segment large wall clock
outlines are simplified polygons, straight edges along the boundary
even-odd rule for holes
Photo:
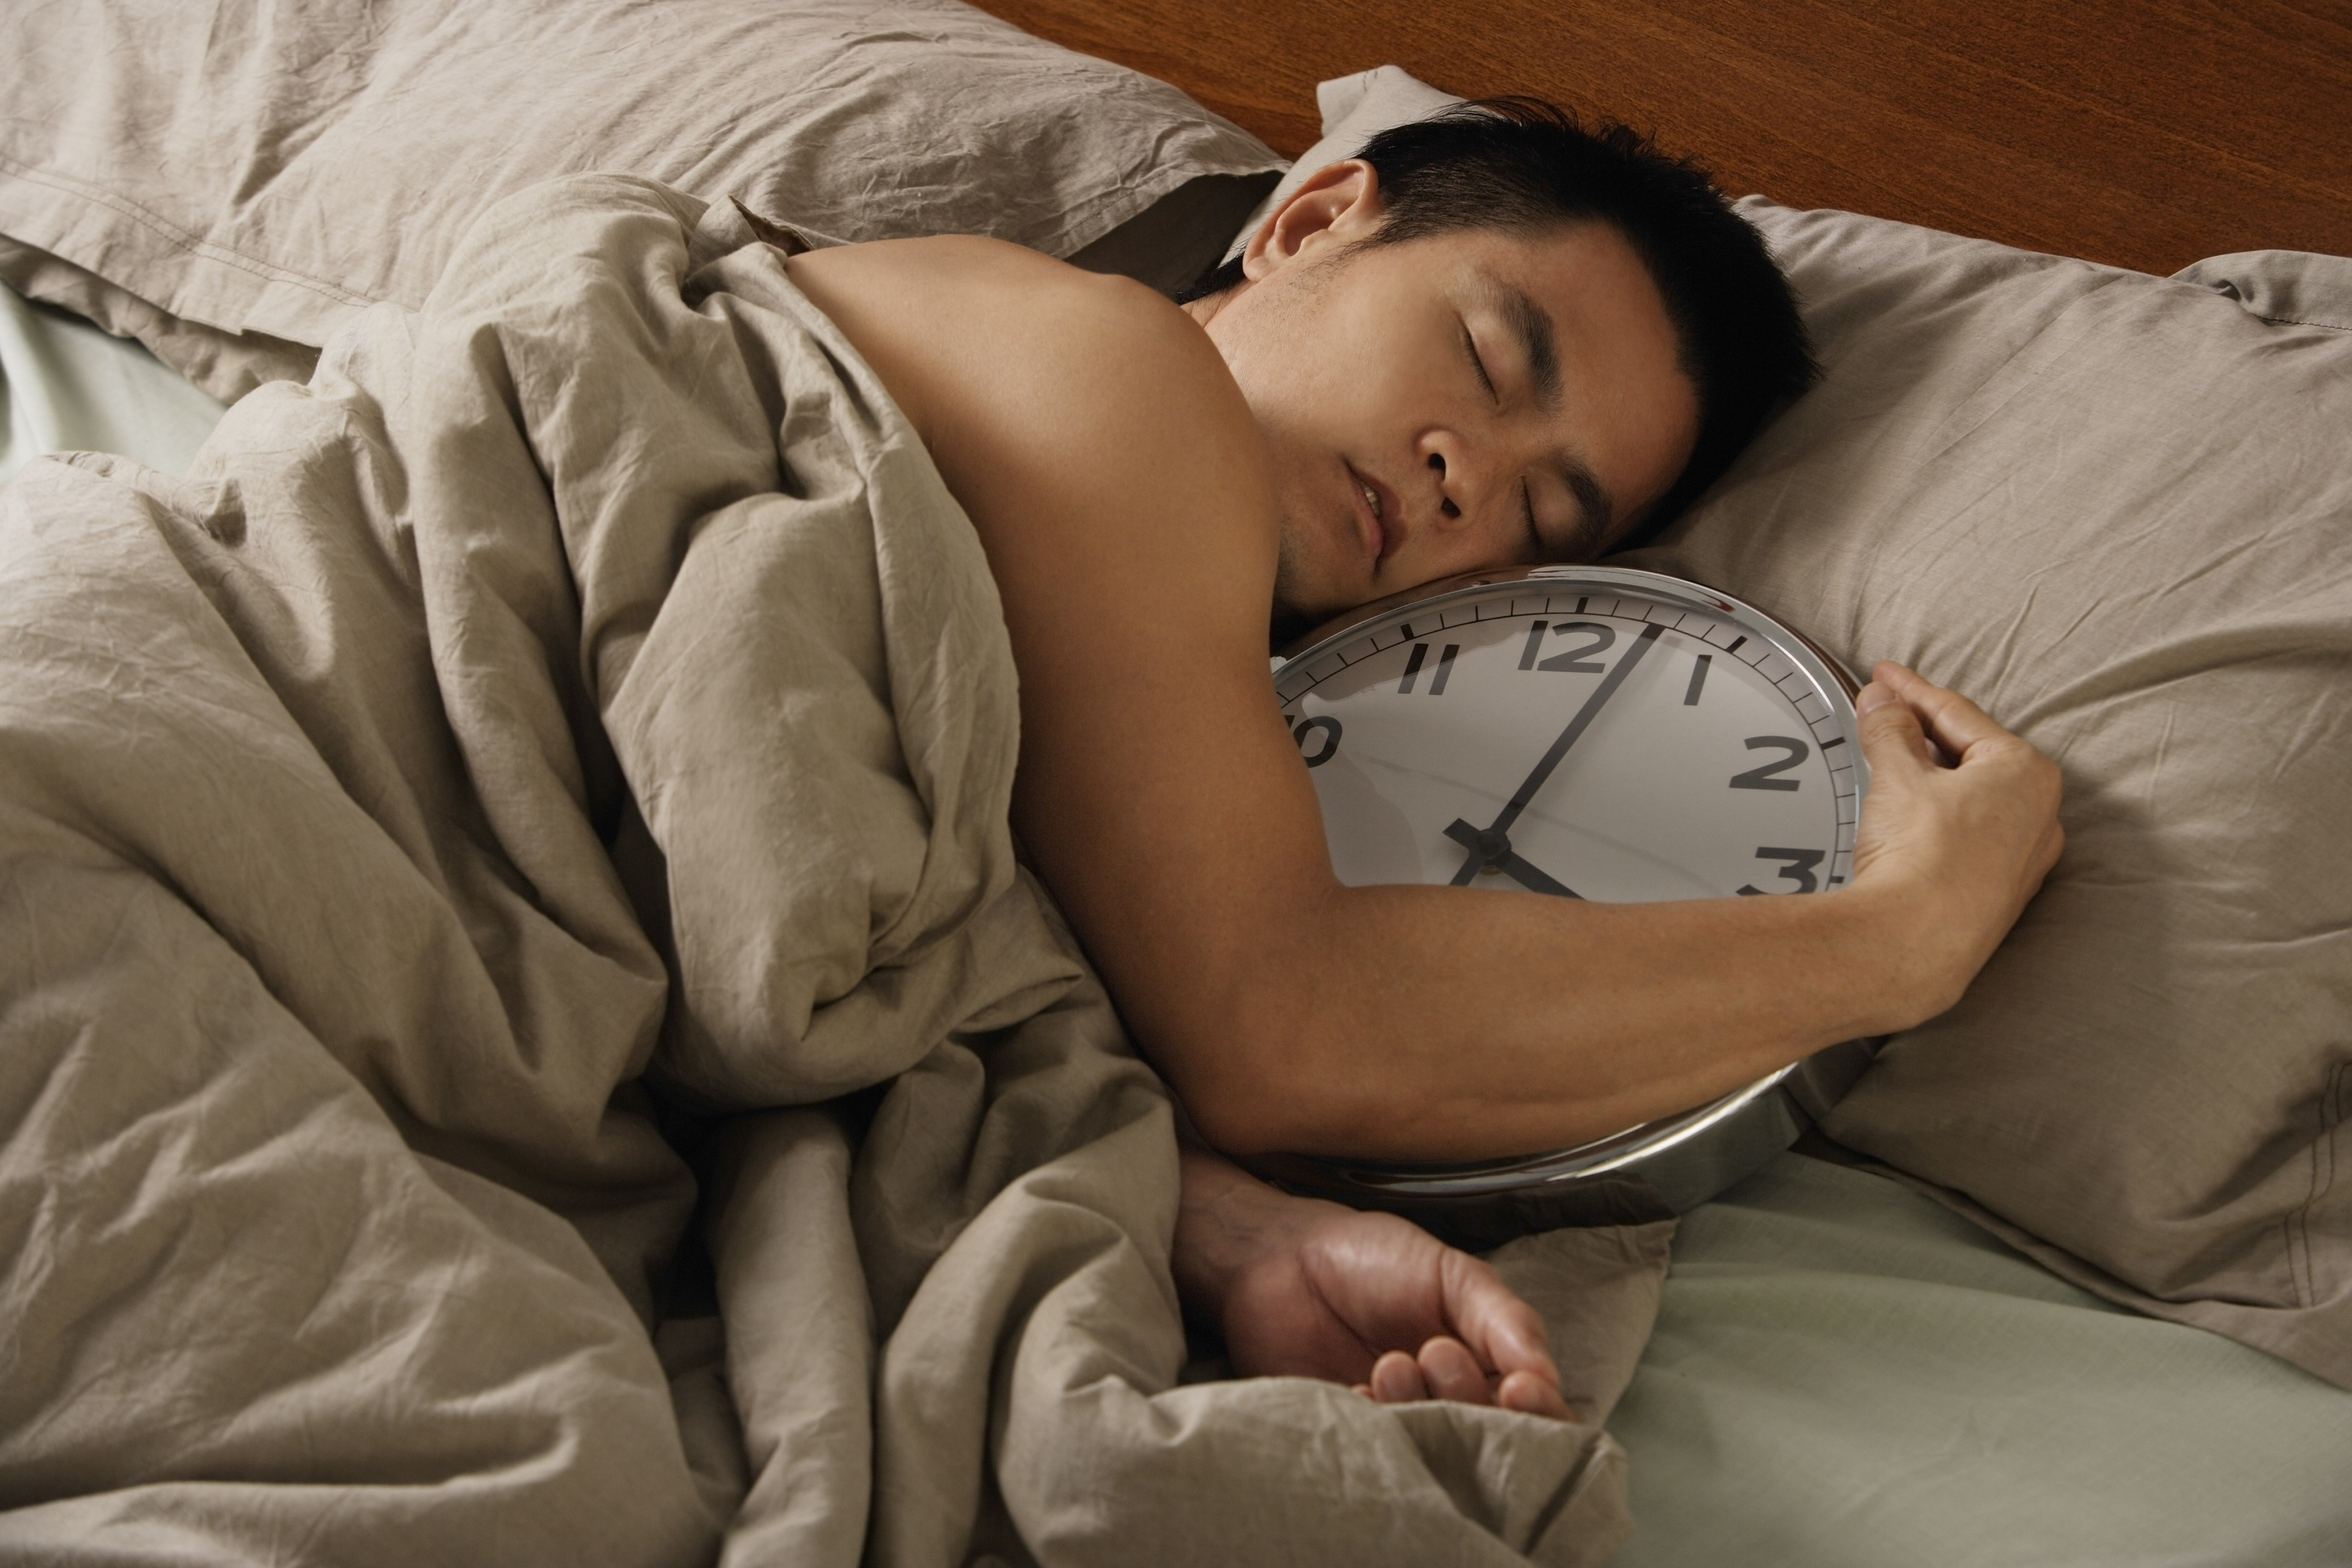
[[[1348,884],[1420,882],[1512,889],[1601,901],[1817,895],[1846,880],[1866,781],[1848,671],[1791,628],[1729,596],[1658,573],[1559,565],[1471,574],[1399,605],[1371,608],[1276,666],[1275,690],[1318,794],[1335,871]],[[1868,1065],[1869,1046],[1857,1042],[1820,1053],[1712,1103],[1584,1145],[1507,1159],[1437,1163],[1275,1157],[1252,1163],[1292,1188],[1408,1214],[1451,1237],[1484,1244],[1559,1224],[1633,1223],[1685,1212],[1787,1148]]]

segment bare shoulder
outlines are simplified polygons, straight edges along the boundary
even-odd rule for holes
[[[1066,606],[1148,580],[1170,623],[1206,631],[1261,683],[1278,531],[1264,437],[1213,343],[1185,311],[1133,280],[1091,274],[1012,244],[973,237],[941,237],[846,247],[793,258],[793,281],[839,325],[898,399],[981,535],[1003,599],[1025,685],[1035,686],[1083,635]]]
[[[1140,435],[1150,421],[1171,425],[1171,440],[1194,439],[1219,425],[1250,428],[1247,408],[1213,345],[1185,313],[1156,292],[1128,279],[1089,273],[1017,245],[973,237],[943,237],[839,247],[796,256],[789,265],[794,282],[836,321],[884,380],[946,470],[998,465],[1005,438],[1084,443],[1111,434]]]

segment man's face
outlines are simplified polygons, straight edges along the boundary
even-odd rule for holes
[[[1695,442],[1698,406],[1662,300],[1640,260],[1615,228],[1594,223],[1525,234],[1462,230],[1392,245],[1359,246],[1381,216],[1366,165],[1352,163],[1322,172],[1258,235],[1244,262],[1250,281],[1202,314],[1269,442],[1282,528],[1276,619],[1311,624],[1368,601],[1453,574],[1507,563],[1594,558],[1632,526],[1676,478]]]

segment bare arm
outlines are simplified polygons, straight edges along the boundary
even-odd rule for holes
[[[794,258],[793,275],[864,353],[907,410],[979,531],[998,582],[1024,689],[1015,824],[1146,1049],[1219,1147],[1418,1157],[1517,1152],[1575,1142],[1695,1104],[1836,1040],[1905,1027],[1950,1005],[2030,897],[2057,853],[2055,768],[1959,699],[1885,666],[1864,721],[1874,786],[1849,888],[1807,898],[1606,906],[1488,889],[1341,886],[1331,874],[1314,794],[1266,686],[1265,642],[1277,534],[1263,441],[1214,348],[1189,320],[1148,292],[982,240],[937,240],[856,247]],[[1940,769],[1923,752],[1922,718],[1961,765]]]

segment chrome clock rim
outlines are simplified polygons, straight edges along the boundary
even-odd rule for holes
[[[1815,1124],[1867,1066],[1878,1042],[1851,1040],[1813,1054],[1705,1104],[1577,1145],[1521,1155],[1453,1162],[1353,1160],[1282,1154],[1250,1162],[1261,1173],[1296,1190],[1364,1206],[1394,1209],[1459,1239],[1487,1245],[1542,1225],[1633,1223],[1679,1215],[1757,1169]],[[1405,623],[1523,583],[1586,584],[1721,617],[1780,655],[1818,691],[1851,747],[1858,806],[1869,785],[1853,700],[1861,684],[1842,662],[1796,629],[1732,595],[1681,578],[1633,568],[1546,565],[1480,572],[1361,608],[1316,629],[1298,651],[1275,660],[1271,672],[1277,700],[1286,704],[1335,672],[1322,668],[1341,648],[1391,623]]]

